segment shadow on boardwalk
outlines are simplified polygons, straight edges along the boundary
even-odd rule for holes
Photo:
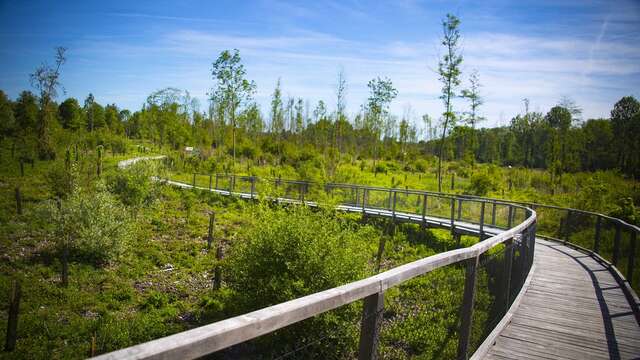
[[[489,351],[485,358],[496,359],[640,359],[640,327],[622,290],[607,268],[588,255],[560,244],[537,239],[536,258],[536,270],[522,302],[516,311],[511,321],[500,334],[495,344]]]

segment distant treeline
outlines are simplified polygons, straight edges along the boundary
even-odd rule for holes
[[[475,129],[469,126],[455,126],[445,139],[444,159],[548,169],[553,173],[617,169],[637,178],[640,174],[640,104],[634,97],[623,97],[613,106],[610,119],[592,119],[577,122],[569,108],[554,106],[548,113],[528,112],[514,117],[509,126]],[[231,136],[233,127],[214,103],[207,112],[198,111],[197,103],[186,93],[170,87],[151,94],[141,110],[133,112],[119,108],[114,104],[103,106],[90,94],[82,103],[71,97],[58,104],[50,100],[43,109],[41,98],[25,90],[13,102],[0,90],[0,141],[10,140],[20,156],[30,158],[52,156],[49,152],[38,152],[42,129],[46,124],[48,136],[69,138],[69,134],[121,135],[133,139],[148,140],[158,145],[178,149],[184,146],[197,146],[206,155],[230,155],[232,150]],[[379,147],[379,158],[406,160],[422,155],[433,156],[438,154],[439,139],[425,139],[414,124],[403,118],[399,121],[387,113],[379,129],[365,107],[352,119],[345,114],[329,113],[321,100],[312,112],[301,99],[281,101],[279,88],[274,92],[272,114],[267,122],[255,102],[246,106],[235,120],[238,140],[237,149],[238,157],[267,162],[291,162],[319,154],[330,157],[345,155],[361,158],[373,158],[374,148]],[[77,140],[83,137],[71,136]]]

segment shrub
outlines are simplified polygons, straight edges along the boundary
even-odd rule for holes
[[[236,294],[234,302],[241,313],[272,305],[347,283],[365,276],[368,272],[368,260],[371,252],[367,244],[374,238],[373,228],[357,226],[353,223],[338,219],[333,212],[327,210],[313,211],[305,207],[281,208],[272,209],[265,204],[252,211],[256,226],[250,226],[242,240],[236,242],[229,252],[226,265],[227,283]],[[264,348],[276,352],[283,350],[277,345],[298,343],[331,334],[337,326],[342,327],[355,322],[352,316],[358,316],[350,305],[332,312],[286,328],[276,335],[263,339]],[[338,350],[354,339],[345,335],[334,344]],[[322,349],[309,349],[321,358]]]
[[[106,263],[115,259],[122,254],[132,236],[134,228],[125,207],[112,195],[105,189],[104,185],[98,184],[97,189],[91,192],[76,188],[71,194],[67,200],[61,202],[60,207],[54,204],[49,205],[50,218],[53,219],[55,240],[59,251],[67,246],[79,259],[98,264]]]
[[[374,172],[377,173],[384,173],[386,174],[388,170],[387,166],[383,163],[379,162],[380,163],[377,163],[374,169]]]
[[[466,191],[471,194],[479,196],[483,196],[487,195],[489,191],[492,191],[496,189],[495,183],[493,178],[489,175],[485,173],[476,173],[471,176],[470,183]]]
[[[414,161],[414,166],[416,170],[423,173],[426,172],[429,168],[429,163],[425,160],[421,159]]]
[[[110,175],[107,180],[108,189],[118,197],[122,203],[131,206],[136,206],[147,205],[157,198],[159,191],[159,184],[152,179],[153,176],[158,176],[164,170],[160,163],[153,161],[141,161]]]

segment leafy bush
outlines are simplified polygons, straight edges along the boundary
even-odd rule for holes
[[[384,163],[380,162],[378,163],[377,163],[374,169],[374,172],[377,173],[385,173],[385,175],[388,171],[388,170],[387,166]]]
[[[69,248],[79,259],[99,264],[105,263],[113,260],[122,254],[132,236],[134,228],[125,207],[112,195],[105,189],[104,185],[98,184],[97,189],[91,192],[76,188],[67,200],[61,202],[60,207],[54,204],[49,205],[50,217],[55,225],[54,230],[55,239],[58,249]]]
[[[354,223],[339,219],[330,211],[313,211],[305,207],[281,208],[273,209],[262,203],[252,214],[256,222],[231,249],[227,259],[226,270],[228,286],[236,293],[234,304],[238,307],[237,313],[242,313],[272,305],[347,283],[366,276],[368,272],[368,261],[372,252],[368,244],[374,237],[373,228],[358,226]],[[262,340],[265,348],[275,352],[282,350],[278,345],[299,343],[329,334],[339,327],[346,328],[349,323],[355,323],[353,306],[347,306],[323,316],[319,316],[287,328],[275,335]],[[355,339],[350,336],[345,336],[335,342],[336,348],[347,347]],[[337,349],[328,349],[333,355]],[[311,351],[324,351],[316,349]]]
[[[414,161],[414,166],[416,170],[423,173],[426,172],[429,168],[429,163],[425,160],[421,159]]]
[[[491,176],[485,173],[476,173],[471,176],[470,183],[466,191],[471,194],[479,196],[483,196],[487,195],[491,191],[495,191],[496,187],[494,180]]]
[[[156,199],[159,191],[159,184],[152,180],[152,176],[159,176],[163,169],[160,163],[153,161],[141,161],[110,175],[107,180],[108,188],[114,194],[125,204],[131,206],[136,206],[147,205],[155,199]]]

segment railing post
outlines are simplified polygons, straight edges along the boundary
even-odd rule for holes
[[[564,238],[564,244],[565,244],[569,241],[570,233],[570,221],[572,213],[572,211],[570,210],[568,210],[567,215],[565,220]]]
[[[380,326],[381,327],[384,304],[384,292],[380,292],[367,296],[364,300],[362,317],[358,358],[360,360],[374,360],[378,358],[378,346]]]
[[[426,227],[426,220],[427,202],[427,198],[429,196],[425,193],[423,197],[422,212],[422,221],[423,227]]]
[[[365,211],[367,200],[368,190],[367,188],[363,188],[362,206],[362,210],[364,214],[365,212]]]
[[[492,204],[492,206],[491,225],[494,226],[496,225],[496,204],[495,199]]]
[[[471,334],[472,321],[476,287],[477,270],[479,261],[479,256],[474,256],[476,257],[466,260],[467,265],[466,266],[465,281],[463,297],[463,301],[461,309],[461,322],[459,334],[458,353],[457,359],[468,359],[468,351]]]
[[[304,203],[304,184],[305,183],[301,182],[299,184],[299,201],[302,203]]]
[[[218,189],[219,181],[219,174],[216,173],[215,178],[215,187],[216,191]]]
[[[505,297],[506,301],[504,314],[507,313],[510,306],[511,298],[511,277],[513,265],[514,242],[512,238],[504,242],[506,248],[505,251],[505,261],[504,265],[505,283]]]
[[[619,258],[620,247],[621,237],[621,226],[619,222],[616,222],[616,227],[615,231],[614,244],[612,259],[612,263],[615,267],[617,265]]]
[[[631,286],[633,285],[632,281],[633,281],[635,255],[636,253],[636,231],[633,229],[631,229],[630,247],[628,255],[627,271],[627,275],[626,277],[629,284]]]
[[[537,220],[537,219],[530,225],[529,229],[530,233],[530,239],[531,243],[530,245],[531,249],[530,256],[530,262],[529,267],[530,269],[533,264],[534,256],[535,254],[536,240]]]
[[[256,178],[253,176],[250,177],[251,187],[251,199],[254,199],[255,187],[255,182]]]
[[[397,192],[395,191],[393,191],[393,198],[392,213],[394,221],[395,221],[396,213],[396,208],[397,196]]]
[[[229,195],[233,195],[232,194],[235,190],[235,175],[230,175],[230,184]]]
[[[455,199],[452,197],[450,200],[451,213],[450,220],[451,233],[454,234],[455,234],[455,218],[454,220],[455,212]]]
[[[593,251],[598,254],[600,246],[601,230],[601,224],[602,218],[599,214],[597,217],[596,224],[595,235]]]
[[[358,187],[356,187],[355,190],[355,207],[358,207],[360,205],[359,202],[360,192]]]
[[[481,203],[480,222],[480,241],[484,240],[484,226],[485,208],[485,203],[483,200]]]
[[[462,199],[458,199],[457,215],[457,219],[458,221],[461,220],[462,210]]]
[[[209,191],[213,190],[212,189],[212,176],[210,173],[209,178]]]
[[[513,205],[509,204],[508,213],[508,223],[507,227],[509,230],[512,226],[513,214]]]
[[[388,206],[389,209],[393,208],[392,207],[392,195],[393,197],[392,192],[393,192],[392,189],[389,189]]]

